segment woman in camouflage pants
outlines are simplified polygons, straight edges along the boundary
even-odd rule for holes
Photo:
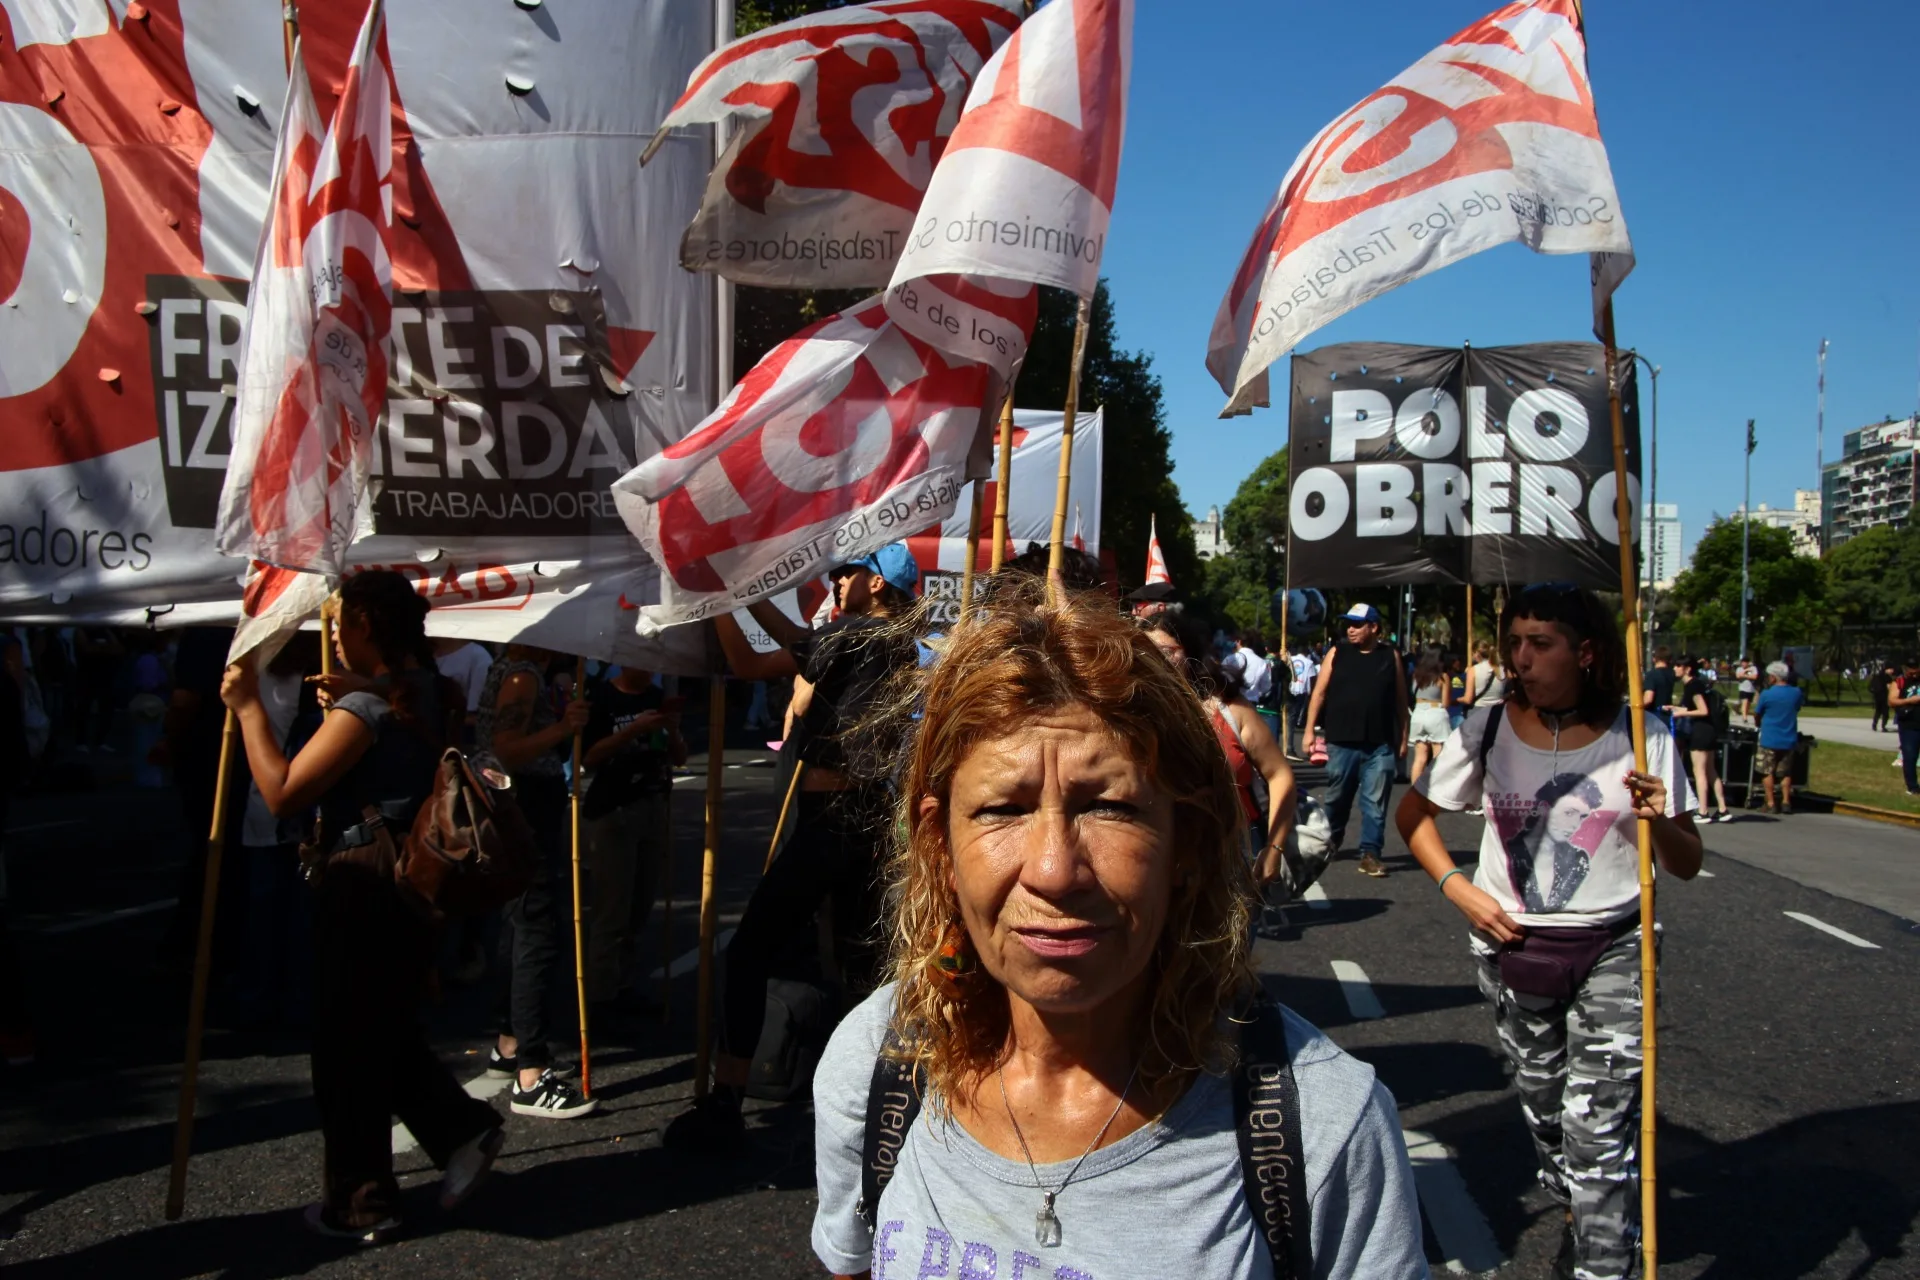
[[[1702,856],[1683,764],[1666,732],[1649,733],[1647,771],[1634,770],[1624,648],[1613,614],[1590,592],[1569,586],[1537,586],[1517,594],[1500,620],[1513,678],[1503,704],[1474,710],[1399,810],[1398,825],[1415,856],[1470,923],[1478,984],[1494,1008],[1499,1041],[1514,1068],[1522,1109],[1540,1161],[1540,1183],[1567,1211],[1567,1229],[1554,1275],[1572,1280],[1624,1280],[1633,1270],[1639,1235],[1638,1138],[1643,1000],[1639,959],[1637,820],[1648,820],[1659,867],[1685,880],[1698,873]],[[1472,878],[1455,866],[1435,823],[1436,814],[1484,805],[1487,821]]]

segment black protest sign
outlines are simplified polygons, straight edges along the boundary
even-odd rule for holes
[[[1619,574],[1610,416],[1603,348],[1592,343],[1545,343],[1493,348],[1437,348],[1362,342],[1327,347],[1293,357],[1290,447],[1289,583],[1294,586],[1356,586],[1377,583],[1505,583],[1564,580],[1595,588],[1618,587]],[[1638,537],[1639,465],[1637,394],[1630,362],[1624,363],[1622,394],[1631,498]]]

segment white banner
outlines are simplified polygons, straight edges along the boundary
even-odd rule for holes
[[[657,578],[622,527],[609,483],[695,425],[713,405],[712,284],[679,268],[676,249],[709,167],[691,148],[671,148],[640,178],[636,158],[713,39],[709,7],[684,0],[584,0],[534,8],[389,0],[387,19],[393,118],[393,371],[370,462],[374,536],[351,547],[346,566],[407,563],[432,580],[436,625],[458,614],[460,633],[504,638],[534,618],[544,643],[572,652],[631,627],[632,605],[657,598]],[[248,279],[266,210],[285,77],[278,6],[247,0],[150,0],[145,18],[99,4],[96,20],[28,25],[0,60],[0,207],[18,202],[33,229],[22,274],[0,316],[0,618],[117,622],[234,619],[246,562],[216,553],[212,525],[228,452]],[[366,5],[303,5],[303,55],[322,117],[331,115]]]

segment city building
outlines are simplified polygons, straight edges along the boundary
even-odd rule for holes
[[[1752,513],[1754,523],[1768,527],[1790,532],[1794,554],[1817,559],[1821,552],[1821,500],[1819,491],[1796,489],[1794,507],[1790,509],[1774,508],[1765,503],[1759,504]],[[1732,518],[1737,520],[1746,513],[1743,507],[1735,510]]]
[[[1656,589],[1669,589],[1685,565],[1683,533],[1677,504],[1643,504],[1641,542],[1645,573]]]
[[[1194,521],[1191,527],[1200,560],[1207,560],[1231,552],[1231,547],[1225,537],[1220,510],[1217,505],[1209,508],[1204,519]]]
[[[1920,442],[1920,425],[1915,416],[1887,421],[1844,434],[1841,458],[1824,464],[1821,490],[1822,545],[1829,550],[1868,528],[1883,524],[1903,529],[1909,523],[1916,496],[1916,444]]]

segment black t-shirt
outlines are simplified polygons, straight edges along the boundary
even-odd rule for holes
[[[843,736],[867,714],[893,674],[916,664],[917,654],[912,638],[892,623],[874,617],[850,617],[832,621],[788,649],[813,690],[812,700],[796,728],[801,761],[814,768],[842,770],[848,768]]]
[[[1363,651],[1357,646],[1343,641],[1334,650],[1335,659],[1321,707],[1321,726],[1329,743],[1346,746],[1371,747],[1394,742],[1398,731],[1398,704],[1393,681],[1403,677],[1396,649],[1379,643],[1370,651]]]
[[[1715,687],[1714,683],[1701,676],[1694,676],[1685,683],[1680,699],[1687,710],[1698,711],[1703,704],[1711,712],[1713,701],[1709,694]],[[1718,729],[1710,715],[1688,717],[1689,732],[1695,749],[1704,749],[1717,739]]]
[[[1650,710],[1655,713],[1664,721],[1670,722],[1669,708],[1673,702],[1676,678],[1671,668],[1656,666],[1646,673],[1643,683],[1644,689],[1652,693]]]
[[[1896,725],[1902,728],[1920,728],[1920,703],[1897,708],[1894,713]],[[1894,687],[1894,696],[1908,697],[1920,692],[1920,678],[1910,678],[1902,676]]]
[[[665,726],[639,734],[598,767],[583,802],[584,817],[599,818],[644,797],[671,793],[673,769],[667,751],[667,731]],[[626,728],[643,713],[662,709],[665,694],[652,684],[637,692],[627,692],[608,682],[592,695],[590,716],[582,737],[585,750]]]

